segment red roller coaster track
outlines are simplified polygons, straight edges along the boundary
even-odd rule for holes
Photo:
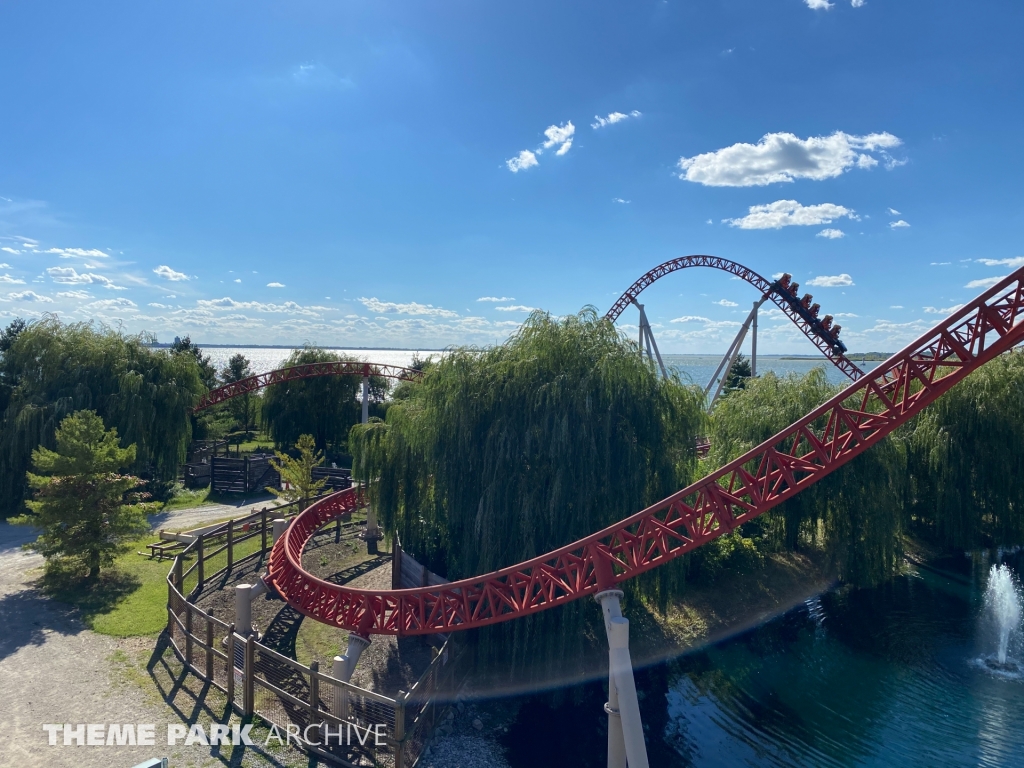
[[[358,489],[344,490],[315,504],[297,516],[271,552],[267,579],[291,605],[313,619],[358,633],[409,635],[456,631],[497,623],[551,608],[609,588],[688,552],[760,515],[808,487],[875,444],[983,364],[1024,341],[1024,267],[1011,274],[825,404],[759,446],[701,480],[650,507],[581,540],[531,560],[492,573],[439,586],[402,590],[372,591],[348,588],[313,577],[302,569],[301,556],[308,541],[319,528],[362,502]]]
[[[197,412],[235,397],[272,385],[294,380],[336,375],[375,376],[406,381],[415,380],[422,376],[422,371],[398,366],[362,362],[358,361],[340,362],[333,361],[298,365],[248,377],[237,382],[229,383],[208,392],[193,410]]]
[[[637,298],[642,291],[667,274],[690,267],[707,267],[722,270],[745,280],[774,302],[779,308],[839,370],[855,382],[863,376],[864,372],[841,352],[815,332],[809,323],[777,292],[772,290],[772,282],[747,267],[727,259],[705,255],[690,255],[668,261],[649,271],[630,286],[620,297],[605,316],[614,323],[626,308]]]

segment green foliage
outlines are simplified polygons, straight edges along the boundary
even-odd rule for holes
[[[883,442],[767,514],[741,527],[741,536],[751,539],[763,553],[818,544],[826,548],[843,578],[854,583],[873,583],[888,577],[899,563],[906,460],[902,445],[891,436]],[[747,381],[745,386],[719,401],[711,418],[711,452],[705,463],[708,470],[717,468],[757,446],[835,395],[840,389],[828,383],[823,367],[802,376],[777,377],[773,372]],[[700,549],[694,557],[696,569],[712,573],[721,565],[715,559],[733,555],[720,547]]]
[[[81,411],[65,417],[56,433],[57,451],[41,447],[32,452],[33,465],[38,474],[28,473],[29,484],[35,492],[35,499],[25,503],[32,513],[15,518],[12,522],[38,527],[43,531],[31,546],[50,562],[87,568],[90,580],[96,578],[102,566],[110,565],[115,555],[123,550],[125,541],[146,531],[146,505],[138,503],[138,498],[125,500],[141,483],[140,479],[118,472],[135,461],[136,447],[120,448],[116,430],[105,431],[101,418],[91,411]]]
[[[251,428],[258,419],[260,400],[256,392],[247,392],[230,399],[226,406],[247,438]],[[221,381],[225,384],[238,382],[252,375],[249,361],[243,354],[239,353],[230,358],[226,366],[221,373]]]
[[[291,487],[283,489],[267,488],[271,493],[288,501],[301,501],[303,509],[312,498],[316,497],[326,484],[326,479],[316,480],[312,479],[312,469],[324,463],[323,452],[317,452],[314,440],[311,435],[305,434],[300,436],[295,446],[299,455],[296,459],[276,451],[277,461],[270,461],[278,471],[282,481]]]
[[[909,503],[912,522],[931,532],[946,546],[960,548],[1013,545],[1024,542],[1024,420],[1024,351],[1017,349],[988,363],[922,413],[906,436],[913,486]]]
[[[327,376],[289,381],[267,387],[263,398],[261,417],[264,425],[278,447],[294,444],[304,433],[312,435],[319,450],[344,451],[349,429],[361,419],[361,407],[356,397],[361,387],[362,377],[358,375],[346,376]],[[353,360],[319,348],[307,345],[289,356],[282,367],[314,363]],[[371,377],[371,400],[382,401],[387,390],[386,382],[378,377]]]
[[[392,403],[384,420],[354,427],[350,439],[356,477],[373,480],[369,493],[386,531],[399,533],[404,548],[452,580],[491,571],[550,551],[612,523],[671,493],[692,479],[696,467],[695,440],[703,422],[703,392],[673,379],[665,380],[612,325],[589,308],[561,320],[537,311],[506,344],[486,349],[455,349],[428,367],[422,381],[407,388],[405,398]],[[591,606],[574,605],[493,630],[496,645],[514,654],[524,653],[532,632],[555,638],[551,653],[570,652]],[[681,562],[650,573],[628,588],[662,604],[683,576]]]
[[[732,364],[727,374],[726,385],[726,392],[744,388],[747,382],[752,376],[751,362],[740,353]]]
[[[13,514],[21,508],[31,451],[39,446],[54,448],[56,427],[64,417],[78,410],[94,410],[106,424],[116,428],[123,441],[137,445],[133,473],[161,480],[172,480],[185,456],[192,434],[189,410],[204,390],[195,356],[151,349],[145,336],[132,336],[90,324],[63,324],[56,318],[50,317],[30,324],[18,333],[0,360],[0,381],[7,392],[5,406],[0,419],[0,514]]]

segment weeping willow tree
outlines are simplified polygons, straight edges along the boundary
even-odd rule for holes
[[[742,526],[732,537],[752,540],[758,551],[796,550],[804,546],[822,546],[829,554],[842,579],[857,584],[875,583],[889,577],[900,562],[907,461],[905,443],[891,436],[841,468],[763,516]],[[817,368],[804,376],[779,377],[772,373],[746,381],[745,388],[732,391],[718,403],[710,420],[711,452],[706,462],[708,470],[719,467],[777,433],[836,394],[840,388],[828,383],[823,368]],[[723,566],[723,556],[735,550],[736,542],[724,538],[695,556],[695,566],[712,569]]]
[[[361,420],[361,406],[357,398],[363,380],[360,375],[344,376],[328,376],[288,381],[267,387],[264,394],[260,411],[260,418],[279,449],[295,444],[303,434],[313,435],[318,451],[344,451],[350,427]],[[355,358],[341,355],[307,344],[301,349],[294,351],[281,366],[283,368],[306,364],[329,362],[356,362]],[[370,380],[371,414],[384,412],[380,406],[387,392],[386,379],[374,376]]]
[[[912,482],[910,513],[913,522],[948,547],[968,549],[983,546],[1010,546],[1024,543],[1024,362],[1024,351],[1019,349],[1002,355],[981,368],[923,412],[906,436]]]
[[[189,357],[150,349],[146,336],[132,336],[88,323],[65,324],[50,316],[21,329],[0,359],[0,377],[5,388],[6,406],[0,418],[0,510],[6,515],[22,511],[26,476],[32,451],[38,447],[55,448],[55,431],[64,417],[78,410],[94,410],[108,426],[115,427],[124,445],[135,444],[137,449],[132,472],[160,480],[172,480],[185,457],[191,434],[189,410],[204,389],[195,362]]]
[[[703,426],[703,394],[675,379],[663,380],[614,327],[589,308],[561,320],[536,311],[507,343],[486,349],[457,348],[428,368],[422,381],[405,389],[382,420],[354,427],[349,439],[356,477],[370,480],[370,496],[387,531],[400,534],[403,547],[433,569],[453,580],[492,571],[550,551],[617,521],[687,484],[696,471],[695,438]],[[481,632],[482,645],[511,657],[513,671],[529,647],[531,655],[547,652],[553,660],[571,658],[585,624],[599,615],[592,605],[581,601]],[[628,586],[633,595],[663,603],[683,576],[680,563],[651,572]]]

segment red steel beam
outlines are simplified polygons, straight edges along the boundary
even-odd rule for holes
[[[330,583],[304,572],[300,561],[307,542],[320,527],[364,503],[359,488],[344,490],[316,503],[297,516],[271,551],[267,578],[290,605],[314,619],[355,632],[403,635],[444,633],[489,625],[545,610],[606,589],[693,550],[775,507],[873,446],[983,364],[1024,341],[1024,267],[1011,274],[832,399],[765,442],[710,475],[650,507],[585,538],[544,555],[492,573],[439,586],[401,590],[361,590]]]
[[[670,260],[649,271],[630,286],[619,298],[606,314],[606,318],[614,322],[644,289],[666,275],[679,270],[692,267],[709,267],[730,273],[748,282],[773,301],[779,308],[837,368],[855,382],[865,374],[859,367],[815,332],[809,323],[778,293],[771,290],[772,282],[750,269],[729,259],[705,255],[691,255]]]
[[[367,376],[379,376],[402,381],[411,381],[419,379],[422,375],[421,371],[399,366],[355,361],[340,362],[332,361],[298,365],[248,377],[239,381],[223,385],[208,392],[193,410],[197,412],[237,396],[252,392],[268,386],[294,380],[326,376],[350,375]]]

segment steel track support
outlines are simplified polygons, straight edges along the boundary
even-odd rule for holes
[[[628,647],[629,623],[622,615],[620,601],[623,594],[622,590],[612,589],[599,592],[595,597],[601,606],[609,645],[609,699],[605,706],[608,717],[608,768],[649,768],[647,753],[630,655]]]
[[[658,364],[663,377],[668,378],[667,371],[654,338],[653,332],[651,328],[645,312],[644,305],[640,304],[634,300],[633,302],[638,308],[640,315],[640,336],[639,345],[642,358],[645,346],[650,360],[656,360]]]
[[[368,423],[369,415],[369,376],[365,373],[362,378],[362,387],[361,391],[362,395],[361,412],[361,422],[364,424]]]
[[[758,310],[761,302],[754,302],[752,311],[753,317],[751,332],[752,333],[751,350],[751,378],[757,377],[757,340],[758,318]]]
[[[372,638],[350,633],[348,639],[348,646],[344,655],[334,657],[331,676],[350,684],[352,675],[364,650],[369,646]],[[340,686],[336,690],[336,694],[332,702],[332,714],[341,719],[347,719],[349,715],[349,704],[348,689]]]
[[[714,405],[721,393],[730,372],[739,355],[744,339],[752,324],[756,328],[756,320],[759,308],[768,298],[764,295],[759,301],[755,302],[751,311],[748,315],[729,349],[716,370],[715,374],[705,390],[706,395],[718,380],[718,385],[709,404],[709,409]],[[753,348],[756,355],[756,340]]]

